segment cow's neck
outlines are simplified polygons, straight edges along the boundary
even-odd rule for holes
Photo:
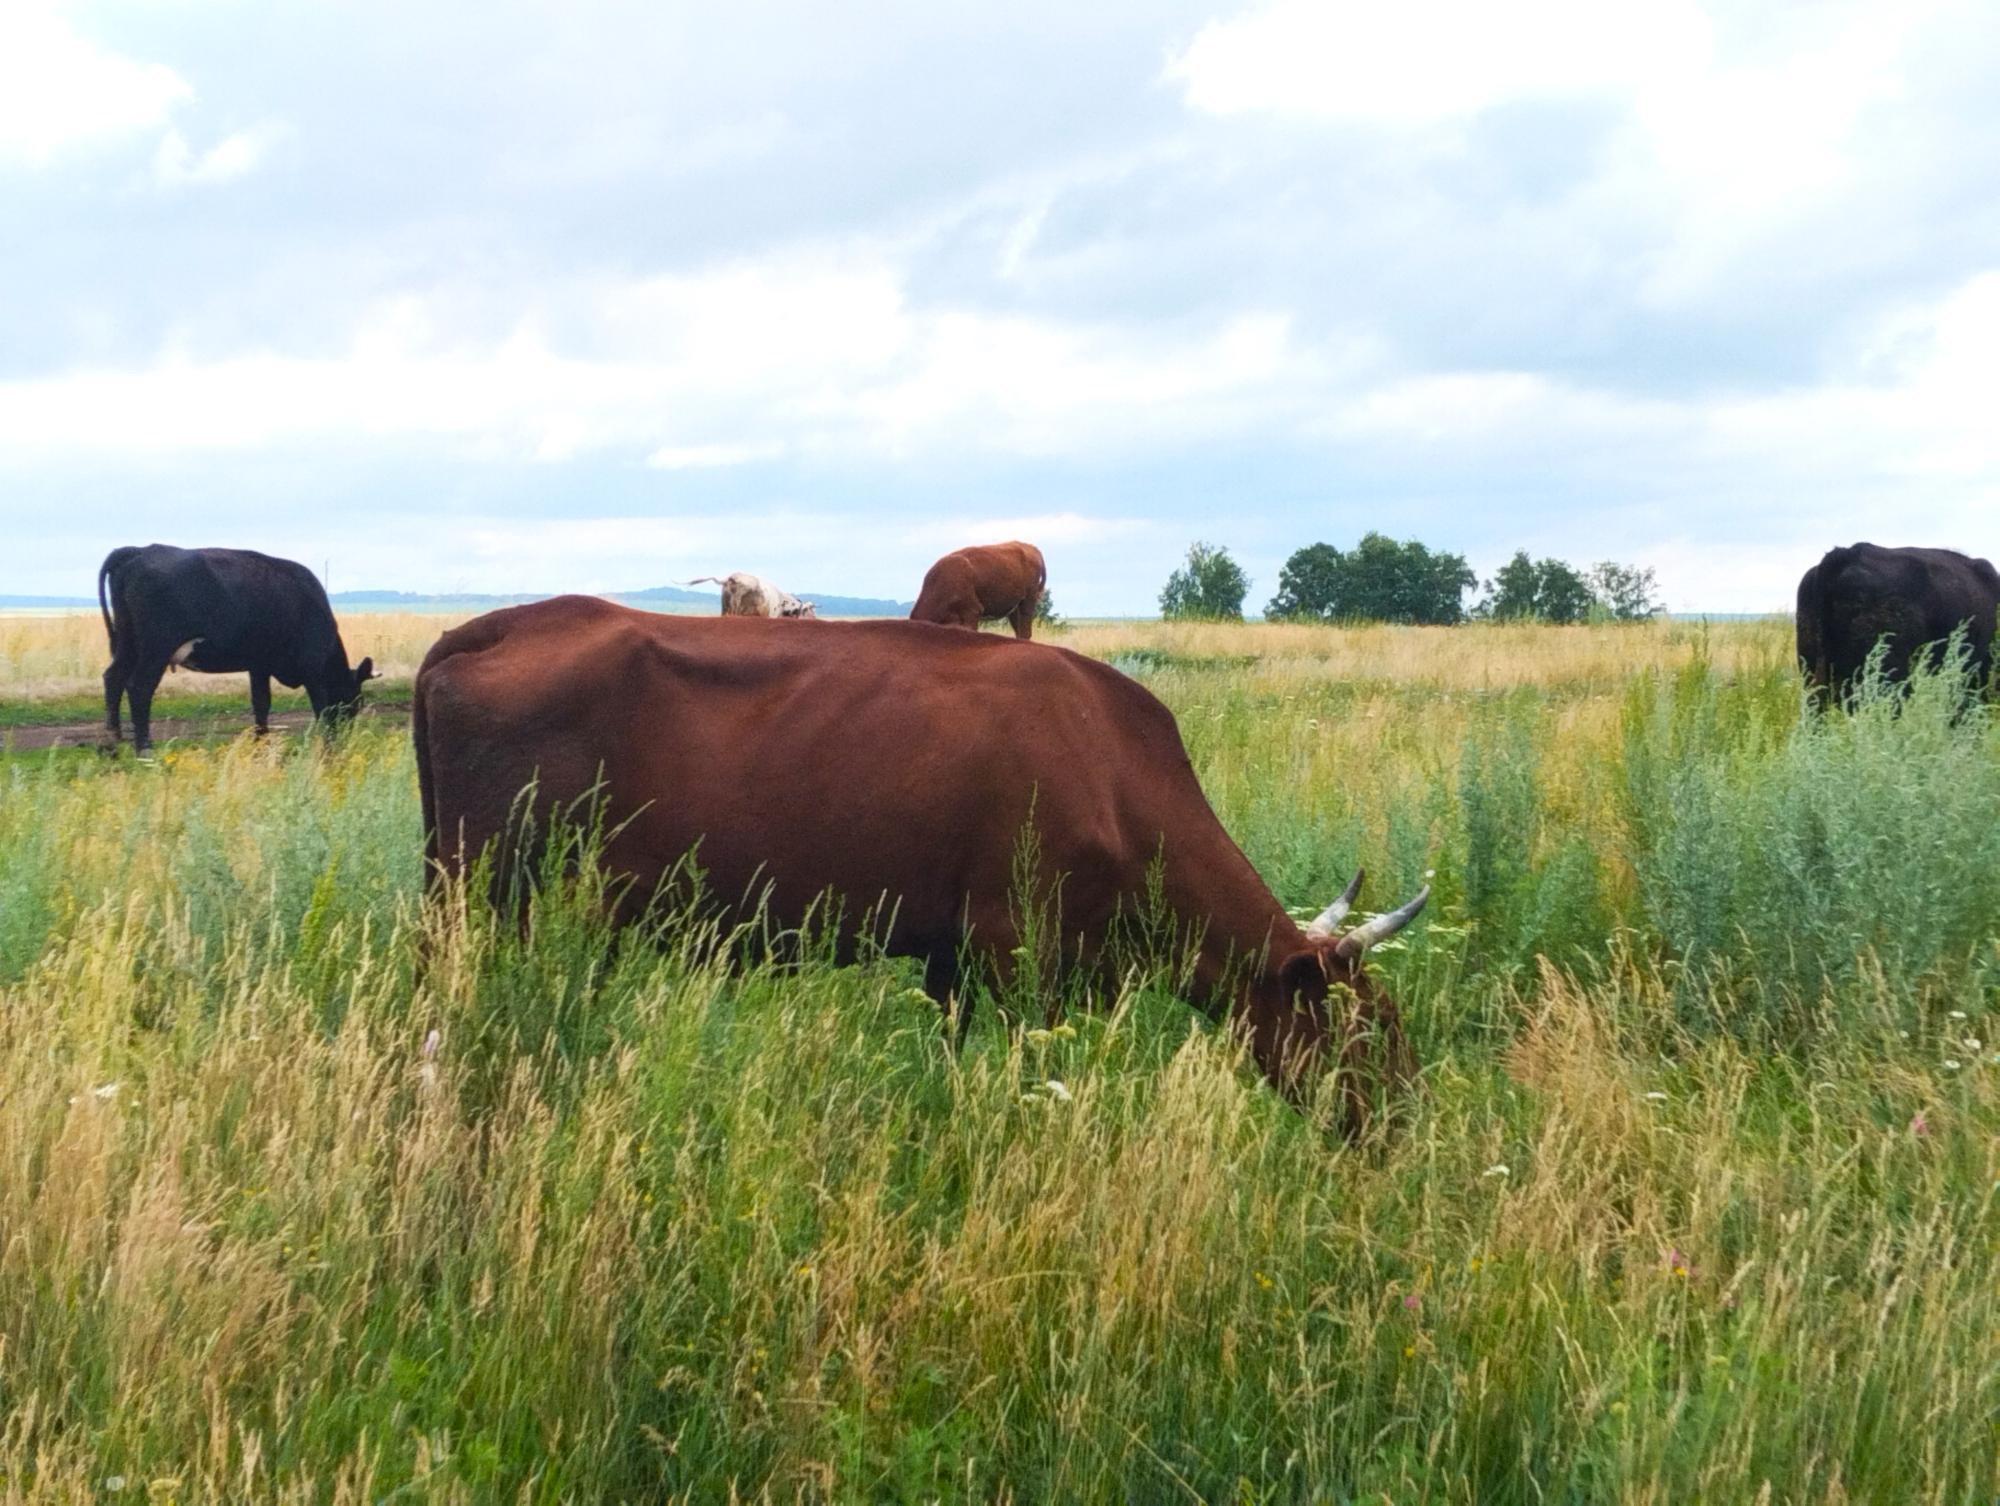
[[[1224,836],[1228,851],[1211,853],[1211,864],[1199,873],[1190,870],[1186,893],[1169,893],[1176,911],[1187,924],[1201,927],[1201,944],[1195,967],[1194,1002],[1213,1018],[1278,994],[1279,966],[1309,944],[1303,934],[1241,852]]]

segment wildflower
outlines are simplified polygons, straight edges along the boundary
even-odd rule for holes
[[[1402,1300],[1402,1306],[1405,1311],[1414,1313],[1419,1311],[1421,1307],[1421,1299],[1419,1293],[1411,1292],[1405,1295]]]
[[[1978,1037],[1967,1036],[1963,1042],[1963,1047],[1970,1053],[1976,1053],[1981,1049],[1983,1044]]]
[[[123,1475],[113,1475],[106,1478],[104,1482],[104,1488],[110,1492],[121,1492],[125,1489],[127,1482]]]
[[[1028,1030],[1025,1034],[1025,1039],[1029,1044],[1037,1046],[1046,1046],[1053,1038],[1052,1033],[1049,1029],[1035,1028]]]
[[[428,1034],[422,1046],[421,1055],[423,1059],[427,1061],[435,1058],[441,1041],[441,1033],[437,1028],[433,1028]]]
[[[800,1280],[810,1280],[813,1274],[813,1268],[808,1264],[802,1264],[797,1269],[796,1274]]]
[[[1662,1091],[1649,1091],[1644,1096],[1647,1102],[1663,1102],[1667,1101],[1668,1095]]]
[[[1060,1080],[1050,1079],[1045,1084],[1048,1093],[1053,1100],[1066,1103],[1072,1101],[1073,1095]]]
[[[1485,1170],[1481,1175],[1482,1179],[1488,1179],[1496,1177],[1506,1177],[1510,1175],[1510,1169],[1505,1163],[1496,1163]]]
[[[1943,1070],[1950,1072],[1958,1071],[1963,1064],[1956,1058],[1946,1058],[1942,1063]]]
[[[1268,1291],[1274,1287],[1274,1281],[1264,1272],[1260,1270],[1255,1273],[1255,1279],[1260,1289]]]
[[[1476,1274],[1483,1266],[1483,1260],[1477,1256],[1473,1256],[1468,1260],[1466,1269],[1470,1273]]]
[[[1612,1402],[1607,1410],[1614,1415],[1623,1416],[1628,1410],[1628,1404],[1622,1400]]]
[[[109,1100],[116,1097],[122,1085],[119,1081],[114,1080],[100,1085],[92,1089],[92,1097],[101,1100]]]
[[[1074,1039],[1077,1034],[1075,1027],[1067,1023],[1062,1023],[1054,1026],[1050,1033],[1057,1038],[1066,1039]]]
[[[1404,1359],[1410,1359],[1414,1357],[1416,1351],[1414,1344],[1404,1346],[1403,1355]]]
[[[1690,1279],[1696,1272],[1690,1258],[1676,1247],[1670,1247],[1665,1257],[1665,1267],[1673,1276],[1683,1279]]]
[[[1968,1018],[1966,1012],[1962,1010],[1954,1010],[1949,1012],[1948,1018],[1954,1021],[1963,1021]]]
[[[1909,1123],[1909,1131],[1913,1137],[1925,1137],[1928,1133],[1928,1126],[1925,1113],[1920,1110],[1913,1115]]]

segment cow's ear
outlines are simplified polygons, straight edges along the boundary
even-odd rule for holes
[[[355,669],[355,676],[357,683],[364,682],[377,676],[373,666],[372,657],[365,657]]]

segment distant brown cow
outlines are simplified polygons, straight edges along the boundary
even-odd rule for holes
[[[728,616],[743,616],[809,618],[816,616],[816,607],[750,572],[736,571],[724,577],[698,577],[683,583],[689,585],[707,582],[717,583],[721,588],[721,614]]]
[[[897,621],[844,624],[657,615],[576,595],[492,612],[442,635],[415,682],[412,724],[431,877],[464,872],[483,848],[512,832],[523,790],[537,832],[595,789],[603,801],[606,867],[624,881],[618,919],[638,920],[666,876],[693,850],[724,921],[745,920],[762,900],[776,927],[799,927],[820,895],[839,896],[838,956],[857,955],[864,911],[877,912],[871,934],[892,953],[923,959],[926,991],[949,1009],[962,959],[1004,981],[1015,964],[1014,862],[1030,820],[1040,841],[1036,884],[1052,905],[1047,934],[1062,938],[1065,964],[1095,973],[1107,995],[1120,983],[1107,939],[1118,916],[1146,906],[1152,868],[1160,903],[1193,940],[1187,997],[1210,1016],[1232,1018],[1265,1075],[1292,1095],[1302,1091],[1301,1070],[1333,1054],[1348,1130],[1362,1125],[1375,1087],[1407,1081],[1415,1070],[1395,1006],[1363,970],[1363,953],[1414,917],[1428,894],[1340,936],[1335,931],[1361,881],[1305,929],[1289,917],[1212,812],[1194,775],[1171,712],[1133,679],[1064,649]],[[500,842],[498,887],[511,883],[532,846]]]
[[[1046,567],[1040,549],[1022,541],[963,548],[940,558],[927,572],[911,615],[911,620],[977,629],[982,620],[1009,619],[1017,639],[1030,639],[1037,608],[1046,585]]]

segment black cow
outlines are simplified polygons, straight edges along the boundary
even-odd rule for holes
[[[351,669],[324,588],[304,565],[247,550],[220,548],[187,549],[154,544],[114,549],[101,566],[97,588],[113,659],[104,674],[107,731],[113,748],[120,739],[120,694],[129,695],[136,751],[143,754],[150,745],[150,709],[155,690],[170,664],[208,673],[248,673],[257,731],[267,731],[273,677],[290,688],[304,687],[317,716],[342,722],[358,708],[363,684],[375,675],[370,658]]]
[[[1942,642],[1963,628],[1973,676],[1981,686],[1991,682],[1996,619],[2000,612],[2000,574],[1990,562],[1945,549],[1884,547],[1861,543],[1829,551],[1802,579],[1798,588],[1796,626],[1797,652],[1809,682],[1837,697],[1849,694],[1876,644],[1887,641],[1881,670],[1892,682],[1906,681],[1913,663],[1936,660]]]

